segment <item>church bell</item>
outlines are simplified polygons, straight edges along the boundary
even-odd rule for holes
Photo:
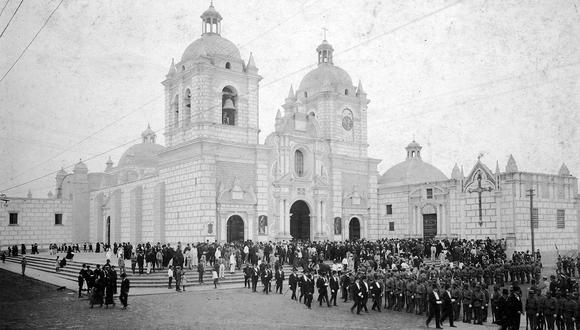
[[[222,109],[225,110],[235,110],[235,108],[232,100],[227,98],[224,104]]]

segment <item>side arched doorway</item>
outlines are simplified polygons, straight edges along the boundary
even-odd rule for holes
[[[294,239],[309,240],[310,238],[310,210],[305,201],[299,200],[292,204],[290,211],[290,234]]]
[[[349,240],[351,240],[351,241],[360,239],[360,222],[358,218],[355,217],[350,220],[349,225]]]
[[[227,226],[227,242],[244,241],[244,223],[241,217],[237,215],[232,215],[227,221],[226,228]]]

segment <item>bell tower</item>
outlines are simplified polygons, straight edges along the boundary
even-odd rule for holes
[[[212,4],[201,16],[201,37],[191,43],[185,50],[179,62],[172,60],[166,78],[162,83],[165,88],[165,135],[166,145],[170,147],[198,139],[210,139],[229,142],[249,144],[257,144],[259,140],[258,106],[259,102],[259,83],[261,79],[252,53],[246,63],[242,58],[236,45],[222,36],[222,17]]]

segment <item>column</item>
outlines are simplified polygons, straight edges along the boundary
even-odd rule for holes
[[[424,235],[424,231],[422,218],[419,207],[415,207],[415,215],[417,220],[418,226],[418,233],[420,237],[423,237]]]
[[[437,217],[437,236],[441,235],[442,220],[441,213],[441,206],[439,203],[436,207]]]
[[[322,235],[323,231],[323,221],[325,221],[326,217],[326,215],[324,201],[320,201],[320,206],[321,210],[320,215],[321,215],[319,220],[320,228],[320,232]]]
[[[290,234],[289,225],[289,212],[290,208],[288,200],[284,200],[284,211],[283,215],[284,223],[284,233],[285,235],[289,235]]]
[[[447,222],[448,220],[446,216],[445,209],[446,209],[444,204],[441,204],[441,213],[442,223],[441,227],[442,233],[446,235],[448,233],[447,226],[448,225]]]
[[[282,235],[284,232],[284,226],[285,228],[284,221],[284,200],[281,198],[280,197],[279,204],[279,212],[278,216],[279,226],[279,235]]]

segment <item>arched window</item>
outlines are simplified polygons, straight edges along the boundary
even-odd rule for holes
[[[237,119],[237,94],[234,88],[229,86],[223,88],[222,93],[222,124],[235,126]]]
[[[184,126],[190,124],[191,118],[191,93],[190,89],[185,90],[184,101],[184,116],[183,120]]]
[[[176,95],[174,99],[173,105],[174,119],[174,127],[179,127],[179,95]]]
[[[185,65],[182,65],[182,71],[185,71],[186,68]]]
[[[297,176],[302,177],[304,174],[304,156],[301,150],[296,150],[295,153],[295,171],[297,175]]]
[[[308,95],[306,91],[305,90],[304,95],[305,98],[309,96]]]
[[[345,93],[344,91],[345,95],[348,95],[348,89],[345,89]]]
[[[231,65],[230,62],[226,62],[225,67],[227,69],[231,69]]]

